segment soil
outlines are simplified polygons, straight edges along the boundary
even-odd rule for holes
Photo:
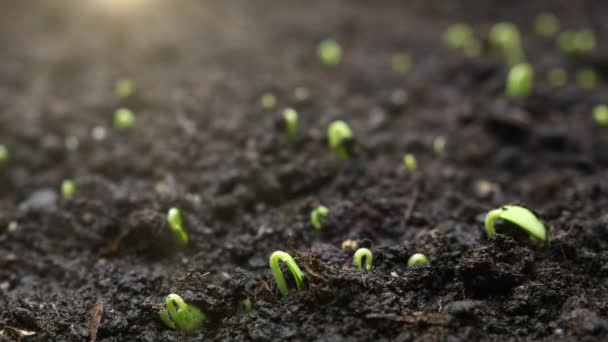
[[[608,130],[597,127],[590,114],[595,104],[608,101],[606,84],[583,90],[573,80],[576,69],[592,65],[603,78],[608,72],[608,4],[604,1],[447,1],[439,0],[393,1],[340,0],[278,1],[145,1],[118,9],[100,5],[101,1],[50,1],[20,0],[0,4],[0,142],[9,148],[10,160],[0,167],[0,340],[50,341],[311,340],[335,341],[484,340],[608,340],[608,147]],[[466,22],[482,40],[494,23],[506,20],[516,23],[522,32],[527,57],[537,72],[534,94],[518,101],[503,95],[507,64],[491,57],[468,58],[442,45],[442,33],[451,23]],[[564,29],[592,28],[598,36],[598,48],[588,56],[563,55],[552,41],[533,34],[533,17],[544,10],[557,14]],[[548,227],[550,243],[538,243],[505,223],[497,225],[498,235],[488,238],[482,224],[487,211],[508,203],[520,203],[534,210]],[[170,330],[159,320],[158,309],[172,291],[203,310],[209,316],[202,329],[189,333]],[[281,297],[268,267],[268,256],[277,249],[289,252],[305,272],[307,289]],[[325,128],[334,119],[347,121],[355,133],[350,159],[338,162],[326,145]],[[344,47],[343,63],[331,69],[318,63],[315,46],[326,37],[333,37]],[[173,243],[164,217],[170,207],[180,207],[190,242],[185,248]],[[347,238],[374,252],[373,271],[360,273],[352,264],[353,250],[341,248]],[[301,115],[297,141],[290,144],[279,121],[284,107],[295,107]],[[112,112],[126,106],[137,114],[136,126],[120,132],[112,127]],[[415,63],[406,75],[396,75],[389,66],[392,53],[409,52]],[[570,76],[567,86],[551,88],[544,77],[553,66],[564,66]],[[113,92],[114,83],[125,76],[138,86],[133,96],[121,101]],[[308,213],[320,203],[331,209],[320,232],[312,228]],[[72,198],[62,199],[58,189],[65,178],[75,179],[76,191]],[[391,105],[390,96],[394,89],[404,89],[410,94],[406,106]],[[419,170],[406,172],[400,160],[405,152],[416,154]],[[407,268],[408,257],[417,251],[426,254],[431,262]],[[269,92],[277,95],[277,107],[263,110],[258,99]],[[432,152],[433,138],[447,137],[446,152],[440,157]],[[253,300],[253,311],[242,314],[237,306],[244,297]],[[295,87],[308,87],[311,96],[303,101],[294,99]]]

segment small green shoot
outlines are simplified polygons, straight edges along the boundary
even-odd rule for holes
[[[178,294],[171,294],[167,296],[165,307],[160,310],[159,313],[160,318],[167,327],[188,332],[192,331],[201,327],[203,323],[206,319],[206,315],[198,308],[191,304],[187,304]]]
[[[566,71],[562,68],[554,68],[549,71],[549,72],[547,76],[547,80],[549,84],[553,87],[559,87],[564,86],[567,80],[567,76]]]
[[[508,74],[506,88],[506,94],[513,97],[525,97],[529,95],[532,91],[533,87],[534,75],[534,71],[530,64],[525,63],[521,63],[516,65],[512,67]]]
[[[291,273],[295,281],[297,290],[299,291],[303,288],[304,284],[304,274],[298,266],[294,260],[289,254],[282,251],[276,251],[270,256],[270,260],[269,262],[272,274],[277,284],[279,291],[283,296],[287,296],[289,292],[286,281],[282,273],[279,265],[279,261],[282,261],[287,267]]]
[[[338,120],[331,123],[328,128],[328,140],[330,148],[333,150],[339,160],[344,160],[348,158],[348,152],[347,148],[344,144],[345,141],[352,138],[352,132],[349,126],[343,121]]]
[[[551,13],[542,13],[536,16],[534,25],[535,31],[539,36],[547,38],[551,37],[555,35],[559,29],[559,22],[556,16]]]
[[[274,94],[270,93],[264,93],[260,99],[260,103],[262,107],[263,108],[268,110],[274,108],[277,102],[276,96]]]
[[[329,66],[336,66],[341,62],[342,58],[342,49],[338,42],[333,39],[329,38],[320,42],[317,48],[317,54],[319,59],[322,64]]]
[[[61,192],[63,199],[67,199],[72,197],[75,191],[75,185],[72,179],[65,179],[62,183],[61,188]]]
[[[447,142],[446,138],[443,136],[438,136],[434,138],[433,143],[433,150],[436,156],[441,156],[445,153],[445,149]]]
[[[246,298],[239,301],[238,311],[243,314],[245,314],[251,312],[253,307],[252,301],[248,298]]]
[[[395,89],[391,94],[391,101],[394,106],[401,107],[405,105],[407,103],[408,99],[408,95],[406,91],[402,89]]]
[[[417,264],[427,263],[428,262],[428,258],[423,254],[419,253],[415,253],[409,258],[407,263],[409,267],[413,266]]]
[[[134,114],[131,110],[124,108],[120,108],[114,113],[114,117],[113,122],[115,128],[120,130],[125,129],[131,128],[135,123],[136,119]]]
[[[474,39],[473,31],[470,26],[462,23],[458,23],[449,26],[445,32],[443,36],[443,40],[445,44],[449,47],[457,49],[464,48],[469,41]]]
[[[521,43],[519,31],[515,25],[507,22],[495,24],[490,32],[489,37],[491,46],[502,54],[510,65],[514,65],[519,64],[525,61],[525,57]]]
[[[298,114],[296,110],[292,108],[288,108],[283,111],[283,117],[285,125],[288,138],[291,142],[295,141],[297,132],[298,120]]]
[[[498,218],[508,221],[514,224],[524,230],[534,238],[541,241],[546,241],[547,237],[545,226],[530,210],[520,206],[514,205],[506,205],[502,207],[491,211],[486,215],[485,222],[485,227],[486,231],[489,236],[495,235],[494,220]]]
[[[321,221],[321,217],[325,217],[330,214],[329,213],[329,209],[327,207],[323,206],[318,206],[312,211],[310,215],[310,219],[311,223],[316,230],[321,230],[322,225]]]
[[[599,77],[594,69],[590,67],[584,67],[577,70],[576,75],[576,81],[582,88],[591,89],[595,88],[598,82]]]
[[[559,34],[558,38],[557,39],[557,45],[560,50],[565,53],[572,53],[576,51],[576,47],[575,40],[576,32],[571,30],[566,30]]]
[[[5,145],[1,145],[0,143],[0,165],[5,163],[8,161],[9,157],[9,153],[8,149]]]
[[[604,127],[608,127],[608,106],[603,104],[602,105],[598,105],[594,107],[593,112],[593,117],[598,126]]]
[[[414,155],[410,153],[406,153],[403,157],[403,164],[406,169],[411,172],[415,172],[417,170],[418,164],[417,166],[417,161]]]
[[[589,29],[584,29],[574,33],[572,42],[575,52],[582,53],[586,53],[591,51],[595,49],[596,45],[596,40],[595,33]]]
[[[187,244],[189,240],[188,236],[183,228],[182,223],[182,219],[181,212],[176,208],[172,208],[168,211],[167,220],[170,230],[178,241],[183,245]]]
[[[294,91],[294,97],[298,102],[302,102],[307,101],[310,95],[310,92],[308,88],[301,86],[297,87],[296,87]]]
[[[121,79],[116,82],[115,87],[114,89],[116,94],[119,98],[124,99],[128,97],[133,93],[135,89],[135,85],[133,81],[129,79]]]
[[[372,253],[369,249],[365,248],[359,248],[354,254],[353,258],[353,262],[357,267],[357,268],[360,272],[363,268],[363,258],[365,258],[365,270],[369,272],[370,271],[372,267],[373,257]]]
[[[410,55],[405,53],[396,53],[391,56],[391,67],[394,72],[398,74],[405,74],[410,70],[413,63]]]

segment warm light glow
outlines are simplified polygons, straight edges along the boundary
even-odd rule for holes
[[[147,3],[155,2],[152,0],[92,0],[95,6],[103,10],[119,12],[123,12],[131,10],[140,8]]]

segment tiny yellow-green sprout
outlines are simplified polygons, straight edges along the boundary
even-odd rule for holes
[[[65,199],[72,197],[75,191],[75,186],[74,182],[70,179],[66,179],[62,182],[61,189],[62,197]]]
[[[0,144],[0,164],[6,163],[8,161],[9,157],[9,152],[7,147],[3,145]]]
[[[274,94],[270,93],[264,93],[260,99],[260,103],[263,109],[270,109],[274,108],[277,102],[277,100]]]
[[[337,65],[341,62],[342,56],[342,49],[338,42],[331,38],[327,38],[320,42],[317,48],[317,54],[319,59],[322,64],[329,66],[333,66]]]
[[[531,65],[524,63],[513,66],[509,72],[507,79],[506,90],[506,94],[510,96],[517,97],[524,97],[530,94],[533,88],[534,75],[534,71]]]
[[[443,40],[445,44],[449,47],[458,49],[460,48],[464,48],[468,41],[475,38],[474,37],[472,28],[468,25],[462,23],[458,23],[449,26],[445,32],[443,36]]]
[[[547,76],[547,80],[550,85],[554,87],[559,87],[565,85],[565,84],[567,80],[567,76],[566,71],[562,68],[554,68],[549,71],[549,72]]]
[[[406,169],[411,172],[413,172],[417,170],[417,161],[414,155],[410,153],[408,153],[403,156],[403,164]]]
[[[133,81],[129,79],[121,79],[116,82],[114,90],[115,90],[116,95],[120,98],[124,99],[128,97],[133,93],[135,89],[135,85]]]
[[[296,285],[296,289],[299,291],[303,288],[304,284],[304,274],[298,266],[295,261],[288,253],[281,251],[275,251],[270,257],[269,264],[274,278],[280,293],[284,296],[288,295],[289,291],[286,280],[283,275],[279,265],[279,261],[282,261],[287,267],[291,273],[295,281]]]
[[[311,223],[316,230],[320,230],[322,226],[321,219],[322,217],[326,217],[329,213],[329,209],[327,207],[323,206],[319,206],[312,210],[312,211],[310,215],[310,219]]]
[[[419,253],[416,253],[409,257],[407,264],[411,267],[417,264],[427,263],[428,262],[428,258],[423,254]]]
[[[169,225],[170,230],[175,237],[175,239],[181,243],[182,245],[186,245],[189,241],[188,236],[183,228],[182,223],[182,219],[181,212],[176,208],[171,208],[168,212],[167,217],[167,221]]]
[[[485,222],[485,227],[486,231],[489,236],[495,235],[494,221],[498,218],[508,221],[521,228],[534,238],[541,241],[546,241],[547,235],[543,222],[538,219],[535,214],[528,209],[517,205],[506,205],[502,207],[491,211],[486,215]]]
[[[296,138],[298,122],[298,114],[296,110],[292,108],[286,108],[283,112],[283,117],[286,129],[287,135],[289,140],[293,142]]]
[[[551,13],[542,13],[536,16],[535,21],[534,28],[535,26],[535,31],[538,35],[546,38],[551,37],[555,35],[559,29],[559,22],[556,16]]]
[[[391,56],[391,67],[393,71],[398,74],[404,74],[408,72],[413,64],[412,59],[410,55],[405,53],[396,53]]]
[[[330,148],[333,150],[339,160],[344,160],[348,158],[348,152],[347,148],[344,144],[346,140],[352,139],[352,132],[349,126],[343,121],[338,120],[331,123],[328,128],[328,140]]]
[[[198,308],[191,304],[187,304],[178,294],[171,294],[167,296],[165,303],[165,307],[159,311],[159,315],[163,323],[169,328],[189,332],[200,328],[206,319],[206,315]]]
[[[572,43],[575,51],[580,53],[584,53],[592,51],[596,46],[596,40],[595,33],[589,29],[584,29],[574,33],[573,39]]]
[[[357,267],[357,268],[360,272],[363,268],[363,258],[365,258],[365,270],[369,272],[370,271],[372,267],[373,257],[372,253],[369,249],[365,248],[359,248],[354,254],[353,258],[353,262]]]
[[[406,91],[402,89],[395,89],[391,94],[391,101],[394,106],[403,106],[407,103],[408,97],[408,95]]]
[[[579,85],[580,86],[587,89],[591,89],[595,87],[598,82],[598,76],[596,72],[593,68],[589,67],[584,67],[577,70],[576,75],[576,80]]]
[[[566,30],[559,34],[557,41],[558,48],[563,52],[566,53],[572,53],[576,51],[576,47],[575,40],[576,32],[571,30]]]
[[[447,142],[445,137],[441,136],[438,136],[434,138],[433,143],[433,150],[436,155],[439,156],[443,155],[445,151],[445,149]]]
[[[297,101],[301,102],[305,101],[309,98],[310,94],[310,92],[308,88],[301,86],[297,87],[296,87],[294,91],[294,97],[296,100]]]
[[[593,112],[593,117],[595,122],[600,126],[604,127],[608,127],[608,106],[603,104],[602,105],[598,105],[594,107]]]
[[[502,54],[510,65],[515,65],[525,61],[525,57],[521,43],[520,35],[519,31],[515,25],[507,22],[495,24],[489,33],[489,39],[492,47],[502,53]]]
[[[253,307],[252,301],[248,298],[246,298],[239,301],[238,311],[243,314],[245,314],[251,312]]]
[[[131,110],[124,108],[119,108],[114,114],[113,123],[115,128],[120,130],[125,129],[131,128],[135,123],[136,119],[134,114]]]

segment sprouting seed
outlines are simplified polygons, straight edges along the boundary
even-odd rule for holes
[[[8,161],[9,157],[9,153],[8,149],[5,145],[1,145],[0,143],[0,164],[2,164]]]
[[[411,267],[417,264],[427,263],[428,261],[428,259],[424,254],[420,253],[416,253],[409,257],[407,264]]]
[[[65,199],[72,197],[75,191],[75,185],[72,179],[66,179],[62,182],[61,189],[62,197]]]
[[[317,48],[318,57],[322,64],[329,66],[333,66],[337,65],[341,62],[342,56],[342,49],[338,42],[331,38],[327,38],[320,42]]]
[[[403,164],[406,169],[412,172],[416,171],[417,169],[417,161],[414,155],[410,153],[406,153],[403,157]]]
[[[167,296],[165,303],[165,307],[159,311],[159,315],[164,324],[168,327],[172,329],[182,330],[188,332],[192,331],[201,327],[203,323],[206,319],[206,315],[197,307],[191,304],[187,304],[178,294],[171,294]]]
[[[542,13],[536,16],[535,21],[534,28],[535,26],[535,31],[538,35],[546,38],[551,37],[555,35],[559,29],[559,22],[556,16],[551,13]]]
[[[134,92],[135,88],[135,84],[132,80],[128,79],[121,79],[116,82],[115,87],[115,92],[118,97],[124,99],[128,97]]]
[[[515,205],[504,205],[506,206],[492,210],[486,215],[485,222],[485,228],[488,235],[495,235],[494,221],[498,218],[508,221],[514,224],[524,230],[534,238],[542,241],[546,241],[547,235],[545,227],[542,221],[539,220],[529,209]]]
[[[506,90],[506,94],[510,96],[517,97],[524,97],[530,94],[533,88],[534,76],[534,71],[530,64],[523,63],[513,66],[509,72],[507,79]]]
[[[241,313],[245,314],[251,312],[253,307],[252,301],[248,298],[246,298],[239,301],[238,311]]]
[[[135,123],[136,119],[134,114],[131,110],[124,108],[119,108],[114,114],[113,124],[116,129],[126,129],[132,127]]]
[[[563,52],[566,53],[572,53],[576,51],[576,44],[575,42],[576,32],[571,30],[566,30],[559,34],[557,41],[558,48]]]
[[[408,97],[408,95],[406,91],[402,89],[395,89],[391,94],[391,101],[394,106],[398,106],[399,107],[403,106],[407,103]]]
[[[329,209],[327,207],[323,206],[319,206],[312,210],[312,211],[310,215],[310,219],[311,223],[316,230],[320,230],[322,226],[321,219],[321,217],[325,217],[330,214],[329,213]]]
[[[445,32],[443,36],[443,40],[445,44],[449,47],[454,48],[464,48],[468,41],[474,39],[473,32],[472,28],[468,25],[462,23],[458,23],[449,26]]]
[[[363,258],[365,258],[365,270],[369,272],[370,271],[372,267],[373,257],[372,253],[369,249],[365,248],[359,248],[354,254],[353,258],[353,262],[357,267],[357,268],[360,272],[363,268]]]
[[[554,68],[549,71],[549,72],[547,76],[547,80],[550,85],[554,87],[559,87],[565,85],[565,84],[567,80],[567,75],[564,69],[562,68]]]
[[[286,281],[282,273],[279,265],[279,261],[282,261],[287,267],[291,273],[296,283],[296,287],[298,291],[302,289],[304,285],[304,274],[298,266],[295,261],[288,253],[281,251],[275,251],[270,257],[269,264],[274,278],[280,293],[284,296],[287,296],[289,292]]]
[[[439,156],[443,155],[445,151],[445,149],[447,142],[445,137],[443,136],[438,136],[434,138],[433,143],[433,150],[436,155]]]
[[[358,242],[355,240],[347,239],[342,242],[341,247],[342,250],[353,250],[357,249],[358,245]]]
[[[183,228],[182,223],[182,219],[181,212],[176,208],[171,208],[168,212],[167,216],[167,220],[169,227],[171,231],[175,237],[182,245],[186,245],[189,240],[188,236]]]
[[[292,108],[286,108],[283,112],[283,117],[286,129],[287,135],[289,140],[293,142],[296,138],[298,122],[298,114],[296,110]]]
[[[309,98],[310,94],[310,92],[308,88],[301,86],[297,87],[296,87],[294,91],[294,97],[296,100],[297,101],[301,102],[305,101]]]
[[[346,140],[352,139],[352,132],[349,126],[343,121],[338,120],[331,123],[328,128],[328,140],[330,148],[333,150],[339,160],[344,160],[348,158],[348,152],[347,148],[344,144]]]
[[[510,65],[515,65],[524,62],[525,58],[521,42],[519,31],[515,25],[507,22],[495,24],[489,33],[489,39],[492,46],[497,50],[502,53]]]
[[[602,105],[598,105],[594,107],[593,112],[593,117],[595,122],[600,126],[604,127],[608,127],[608,106],[603,104]]]
[[[391,56],[391,67],[394,72],[398,74],[403,74],[407,73],[410,69],[412,65],[412,59],[410,55],[405,53],[396,53]]]
[[[274,108],[277,102],[276,96],[274,94],[270,93],[264,93],[260,99],[260,103],[263,108],[266,109],[270,109]]]
[[[584,88],[589,89],[595,88],[598,82],[598,76],[595,70],[591,67],[584,67],[577,70],[576,75],[576,80],[579,85]]]

